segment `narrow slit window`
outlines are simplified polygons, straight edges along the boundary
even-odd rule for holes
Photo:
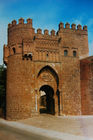
[[[68,55],[68,51],[66,50],[64,50],[64,56],[67,56]]]
[[[77,53],[76,51],[73,51],[73,56],[76,57]]]
[[[46,56],[48,57],[49,55],[47,52]]]
[[[14,47],[13,49],[13,53],[15,54],[16,53],[16,49]]]

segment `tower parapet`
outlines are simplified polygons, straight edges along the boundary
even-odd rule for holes
[[[15,20],[12,21],[12,26],[15,26],[17,23],[17,21]]]
[[[39,27],[37,30],[37,34],[42,34],[42,31]]]
[[[23,40],[27,40],[27,43],[25,45],[26,51],[28,52],[32,51],[31,50],[29,46],[34,49],[35,44],[37,44],[34,42],[39,42],[41,47],[42,42],[46,44],[50,43],[49,42],[49,41],[53,43],[54,42],[56,42],[57,45],[56,46],[59,44],[59,46],[63,47],[66,46],[64,47],[70,46],[68,47],[78,49],[81,53],[81,54],[78,55],[81,56],[81,55],[83,56],[87,54],[85,53],[88,52],[88,43],[86,43],[86,50],[87,51],[85,52],[81,50],[85,50],[85,49],[83,49],[79,50],[81,45],[80,43],[83,42],[82,44],[84,44],[86,37],[86,42],[88,42],[87,35],[87,27],[86,25],[82,27],[80,24],[76,26],[77,25],[73,23],[71,26],[68,22],[65,24],[61,22],[60,22],[58,31],[56,34],[55,30],[51,30],[50,33],[46,28],[42,34],[42,30],[39,28],[38,27],[36,34],[33,27],[32,26],[32,19],[30,18],[27,19],[25,23],[25,20],[22,18],[21,17],[18,21],[14,20],[9,24],[8,25],[8,42],[9,56],[12,55],[16,54],[18,53],[23,54],[23,44],[24,46]],[[78,40],[78,43],[76,43],[76,40]],[[29,40],[31,41],[29,44]],[[46,46],[48,45],[44,45]],[[81,47],[82,49],[82,45]],[[81,39],[81,42],[80,41]]]
[[[15,20],[14,20],[9,24],[8,25],[8,44],[9,46],[13,44],[20,43],[22,43],[22,40],[25,38],[32,38],[34,35],[35,34],[34,29],[32,26],[32,19],[28,18],[26,24],[23,18],[20,18],[17,25],[17,21]]]
[[[82,27],[79,23],[77,27],[78,30],[82,30]]]
[[[49,35],[49,32],[46,28],[44,31],[44,35]]]
[[[59,28],[58,33],[59,34],[63,32],[74,33],[87,34],[87,26],[85,25],[82,27],[79,23],[76,28],[76,24],[73,23],[70,28],[70,24],[68,22],[65,24],[65,28],[64,25],[64,23],[60,22],[59,24]]]
[[[67,29],[70,29],[70,24],[67,22],[65,25],[66,30]]]
[[[10,22],[8,25],[8,29],[12,27],[12,24]]]
[[[59,26],[59,30],[63,29],[64,27],[64,23],[60,22]]]
[[[27,20],[27,24],[31,24],[32,26],[32,19],[28,18]]]
[[[21,23],[23,26],[20,27],[22,27],[32,27],[32,19],[28,18],[26,24],[25,21],[23,18],[21,18],[18,20],[18,25],[16,20],[14,20],[10,23],[8,25],[8,30],[12,29],[12,27],[16,26],[14,27],[19,27]],[[31,26],[29,26],[29,25],[30,25]]]
[[[82,27],[79,23],[76,27],[76,24],[73,23],[70,27],[70,24],[68,23],[65,24],[65,27],[63,26],[64,24],[61,22],[59,25],[59,29],[57,33],[57,34],[61,41],[60,42],[60,46],[66,47],[67,46],[71,47],[69,48],[73,48],[76,50],[73,50],[73,52],[77,50],[78,50],[79,54],[78,56],[81,58],[85,57],[89,55],[88,42],[88,37],[87,26],[85,25]]]
[[[19,19],[19,24],[24,24],[24,19],[22,18]]]
[[[87,31],[87,26],[85,26],[87,25],[83,26],[83,30]]]
[[[74,30],[76,29],[76,24],[73,23],[71,26],[71,29]]]
[[[55,36],[55,30],[51,30],[51,36]]]

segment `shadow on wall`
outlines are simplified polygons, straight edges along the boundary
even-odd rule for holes
[[[1,117],[5,118],[6,116],[6,71],[7,69],[3,66],[5,65],[0,65],[0,117]]]

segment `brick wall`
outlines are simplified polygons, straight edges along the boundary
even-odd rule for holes
[[[7,119],[10,120],[14,120],[28,118],[35,115],[39,114],[40,95],[39,93],[40,87],[42,87],[44,85],[49,85],[52,87],[53,87],[55,93],[54,97],[56,102],[56,114],[58,114],[58,102],[56,92],[57,88],[57,84],[53,75],[49,72],[48,71],[41,73],[40,77],[37,77],[37,76],[39,72],[45,65],[45,63],[32,61],[30,60],[25,59],[25,60],[22,59],[22,55],[18,54],[17,54],[9,57],[8,60],[9,62],[7,68]],[[51,67],[55,67],[52,69],[56,69],[60,74],[60,66],[59,64],[55,64],[55,66],[51,66],[54,65],[50,63],[46,63],[46,67],[48,65]],[[36,112],[36,93],[37,95],[37,106],[38,110]],[[47,72],[48,76],[49,77],[44,77]],[[49,78],[50,76],[51,80]]]
[[[63,114],[68,115],[80,115],[81,113],[81,99],[80,84],[80,63],[78,58],[67,57],[63,57],[62,60],[62,66],[61,64],[62,73],[61,77],[62,77],[61,81],[62,91],[62,98],[63,110]]]
[[[93,58],[91,57],[89,58],[87,58],[83,60],[81,60],[81,65],[80,63],[81,69],[81,74],[80,72],[81,76],[81,96],[82,110],[82,114],[87,115],[93,115],[93,64],[91,59]]]
[[[20,119],[24,118],[31,117],[31,105],[32,101],[31,92],[32,92],[31,88],[34,83],[32,83],[34,78],[34,76],[32,79],[33,71],[33,63],[30,63],[30,65],[28,61],[28,65],[25,61],[22,61],[22,56],[18,55],[14,55],[9,58],[9,61],[7,69],[7,119]]]

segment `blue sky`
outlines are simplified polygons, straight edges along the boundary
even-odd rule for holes
[[[71,24],[74,23],[88,26],[88,31],[89,49],[89,55],[93,55],[93,9],[93,0],[0,0],[0,64],[4,63],[3,62],[3,44],[7,44],[7,27],[8,23],[12,21],[14,19],[18,20],[21,16],[22,17],[26,20],[28,18],[32,18],[33,20],[33,26],[35,29],[40,28],[42,28],[44,31],[45,28],[50,29],[48,30],[55,29],[57,32],[58,26],[58,25],[61,21],[65,23],[68,22]]]

